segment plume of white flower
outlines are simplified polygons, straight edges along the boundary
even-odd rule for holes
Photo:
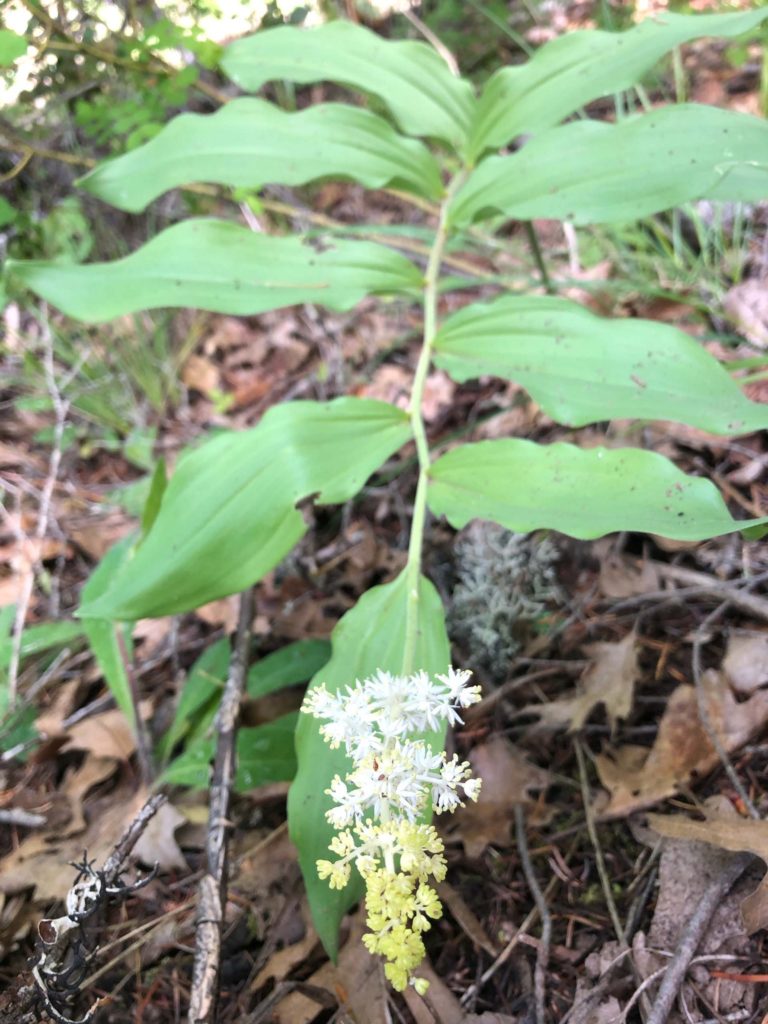
[[[339,860],[318,860],[318,876],[328,879],[332,888],[345,888],[353,862],[366,882],[366,904],[371,932],[364,939],[368,950],[386,957],[385,972],[395,988],[401,990],[410,982],[422,993],[427,984],[412,973],[426,954],[421,935],[442,912],[437,894],[426,883],[430,876],[440,882],[446,870],[442,843],[432,826],[417,823],[430,805],[435,812],[454,811],[465,799],[478,800],[480,780],[472,777],[469,763],[434,752],[420,735],[462,721],[460,712],[480,699],[480,687],[468,685],[471,672],[450,668],[447,674],[431,676],[423,670],[406,677],[379,670],[372,677],[332,694],[322,685],[313,688],[305,698],[302,711],[324,721],[319,731],[332,748],[343,746],[353,765],[344,779],[337,775],[327,791],[335,803],[327,813],[328,822],[339,832],[329,847]]]

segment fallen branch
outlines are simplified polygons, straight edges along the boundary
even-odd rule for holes
[[[674,955],[665,972],[664,977],[645,1024],[666,1024],[676,997],[707,926],[719,904],[752,861],[752,857],[746,854],[739,854],[730,862],[704,893],[696,909],[686,925]]]
[[[188,1020],[190,1024],[215,1024],[221,952],[221,938],[227,887],[229,806],[235,769],[237,722],[247,669],[253,611],[253,595],[250,589],[241,594],[236,641],[217,719],[218,740],[210,795],[209,818],[206,848],[207,870],[199,883],[194,966]]]

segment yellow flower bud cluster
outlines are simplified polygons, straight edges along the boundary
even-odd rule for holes
[[[432,680],[425,672],[402,678],[382,671],[342,693],[329,694],[323,685],[309,692],[302,710],[327,722],[320,731],[332,747],[344,745],[353,767],[343,780],[337,775],[327,793],[336,803],[327,813],[327,819],[338,831],[328,848],[338,859],[317,861],[318,875],[334,889],[343,889],[349,881],[353,865],[365,881],[368,934],[362,939],[368,951],[385,959],[385,975],[398,992],[410,984],[423,995],[429,983],[412,974],[426,955],[422,936],[442,914],[440,901],[430,882],[441,882],[447,873],[443,844],[433,826],[423,823],[424,814],[430,806],[437,812],[463,806],[462,798],[477,800],[481,780],[472,777],[468,763],[432,751],[418,735],[436,727],[441,722],[461,722],[458,711],[480,699],[479,688],[466,686],[470,673],[452,670]]]

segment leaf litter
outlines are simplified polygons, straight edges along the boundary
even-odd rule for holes
[[[586,1010],[569,1024],[617,1024],[638,986],[621,945],[612,935],[594,849],[586,834],[569,733],[578,732],[593,753],[596,825],[613,894],[624,922],[635,916],[631,957],[643,978],[667,961],[654,950],[672,952],[691,909],[729,851],[749,850],[766,862],[764,824],[745,819],[699,716],[686,641],[710,606],[699,597],[673,599],[674,584],[656,566],[680,565],[723,582],[765,567],[760,546],[732,538],[701,549],[630,539],[629,549],[573,544],[557,567],[569,606],[527,634],[499,680],[478,675],[490,698],[497,682],[505,695],[456,735],[457,749],[486,780],[482,802],[458,818],[447,840],[451,864],[445,916],[436,928],[424,969],[433,983],[427,1003],[410,995],[394,1007],[398,1019],[451,1024],[519,1024],[532,1018],[531,975],[542,935],[511,831],[516,806],[525,811],[531,859],[553,917],[555,945],[572,959],[552,957],[547,978],[550,1018],[558,1023],[571,1011],[577,991]],[[60,681],[40,702],[38,725],[51,739],[20,766],[0,764],[1,807],[40,810],[47,823],[36,829],[9,829],[0,864],[0,946],[9,958],[3,979],[11,979],[30,950],[29,926],[72,882],[67,860],[104,856],[145,795],[133,773],[133,740],[107,707],[75,724],[65,724],[72,713],[104,695],[97,672],[81,663],[72,682]],[[310,1022],[338,1013],[362,1020],[386,1019],[388,996],[358,941],[360,915],[346,919],[339,967],[327,965],[303,903],[296,858],[283,829],[285,785],[240,794],[232,815],[236,847],[227,910],[232,974],[222,1019],[241,1019],[274,995],[271,1020]],[[356,313],[318,320],[312,308],[249,320],[209,317],[182,368],[188,398],[163,425],[169,459],[204,426],[244,426],[280,397],[320,397],[348,390],[399,400],[410,382],[412,367],[386,357],[413,325],[406,314],[384,316],[364,303]],[[340,613],[367,587],[391,575],[402,561],[403,491],[396,476],[391,484],[372,486],[359,519],[345,513],[341,532],[317,515],[307,544],[265,581],[258,598],[259,645],[328,634]],[[129,978],[126,999],[109,1009],[109,1020],[171,1019],[188,974],[182,950],[192,936],[191,875],[201,862],[203,830],[190,804],[190,817],[171,805],[138,853],[144,863],[162,862],[161,878],[129,910],[131,927],[157,915],[142,955],[147,965],[163,957],[149,1007]],[[136,478],[117,454],[68,465],[67,487],[53,496],[61,533],[34,550],[9,539],[0,552],[7,600],[40,559],[71,608],[85,572],[135,522],[122,512],[92,513],[105,490]],[[765,812],[759,784],[768,760],[759,735],[767,722],[768,638],[747,615],[728,616],[726,655],[714,630],[700,684],[717,735]],[[567,439],[516,386],[480,381],[456,388],[438,373],[430,378],[429,422],[437,433],[457,427],[456,409],[479,417],[476,438],[520,434],[553,440]],[[137,666],[151,651],[160,666],[142,683],[153,725],[160,730],[172,694],[199,650],[235,628],[234,603],[226,600],[185,619],[138,649]],[[644,442],[689,467],[716,466],[739,500],[764,501],[764,454],[758,440],[730,441],[665,423],[645,428]],[[764,914],[762,867],[733,889],[709,927],[699,953],[742,957],[731,970],[748,971],[761,961]],[[711,963],[693,965],[683,996],[687,1021],[765,1010],[763,989],[713,976]],[[46,461],[29,439],[46,418],[22,413],[0,454],[9,468],[42,478]],[[603,312],[612,312],[611,262],[568,274]],[[435,524],[430,569],[442,586],[451,575],[453,537]],[[325,200],[359,215],[360,193],[343,186]],[[52,606],[44,590],[37,588],[30,615],[42,622]],[[594,428],[591,443],[617,443],[621,424]],[[667,839],[644,828],[639,813],[666,800],[665,813],[648,819]],[[588,659],[575,688],[566,668]],[[560,227],[541,224],[552,231],[551,249],[563,246]],[[131,972],[124,962],[109,977],[117,985]],[[34,535],[34,516],[24,512],[23,533]],[[478,995],[464,998],[485,974]],[[670,603],[653,595],[667,589]]]

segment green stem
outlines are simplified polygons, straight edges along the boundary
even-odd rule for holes
[[[407,593],[405,635],[402,673],[409,676],[414,670],[418,631],[419,593],[424,530],[426,518],[428,475],[430,464],[429,447],[422,412],[423,393],[432,357],[432,348],[437,328],[437,311],[439,275],[448,233],[448,213],[452,197],[465,181],[466,172],[459,172],[450,183],[439,211],[439,220],[434,240],[430,250],[424,284],[423,313],[423,344],[415,372],[410,405],[411,427],[416,447],[419,471],[409,543],[407,564],[405,568]]]

